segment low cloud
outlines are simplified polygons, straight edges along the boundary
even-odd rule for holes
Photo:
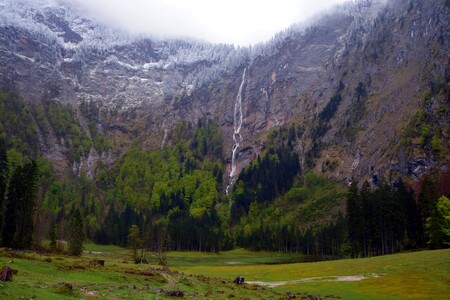
[[[318,1],[302,0],[279,0],[275,1],[257,0],[167,0],[163,1],[159,0],[72,0],[82,9],[87,10],[94,18],[117,27],[123,28],[135,33],[144,33],[158,38],[173,37],[190,37],[216,43],[233,43],[239,45],[247,45],[267,40],[276,33],[288,27],[293,23],[300,22],[325,9],[335,4],[344,2],[344,0],[322,0]]]

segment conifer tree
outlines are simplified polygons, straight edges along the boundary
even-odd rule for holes
[[[4,212],[4,219],[2,233],[2,246],[25,249],[31,247],[34,229],[33,217],[33,213],[37,188],[38,171],[37,162],[33,161],[23,166],[17,166],[10,180],[7,195],[7,200]]]
[[[9,187],[7,191],[6,203],[5,203],[3,224],[2,233],[2,245],[5,247],[14,247],[13,241],[16,230],[16,222],[18,219],[18,208],[17,208],[20,197],[21,197],[20,192],[19,184],[21,180],[22,171],[19,165],[14,171],[9,182]]]
[[[68,229],[68,251],[70,255],[80,256],[83,250],[83,244],[85,240],[85,234],[83,222],[79,209],[76,210],[70,221]]]
[[[361,249],[360,240],[361,232],[362,228],[361,227],[362,209],[360,201],[360,197],[359,192],[356,181],[352,180],[347,196],[347,201],[346,205],[347,209],[347,217],[348,225],[349,241],[351,248],[352,256],[357,257]]]
[[[361,215],[356,217],[358,220],[356,227],[352,230],[356,231],[357,237],[359,239],[362,250],[364,257],[368,257],[373,241],[374,235],[373,237],[374,226],[373,197],[370,188],[370,184],[365,180],[361,189],[359,197],[360,199],[359,204],[361,207],[360,211]]]
[[[33,161],[25,165],[22,169],[21,181],[18,188],[21,189],[21,195],[17,204],[18,214],[16,215],[20,216],[16,221],[16,230],[14,238],[14,244],[17,248],[21,248],[23,249],[31,247],[33,241],[34,225],[34,210],[35,208],[38,179],[39,170],[36,161]]]
[[[50,243],[50,249],[51,251],[55,251],[56,250],[57,242],[56,243],[57,235],[57,227],[55,223],[51,223],[53,224],[50,227],[49,235]]]
[[[138,262],[137,251],[139,247],[140,247],[142,243],[140,231],[138,226],[134,224],[129,228],[128,239],[128,246],[133,249],[133,259],[137,264]]]
[[[418,247],[421,243],[422,237],[423,235],[421,221],[420,212],[416,202],[414,198],[414,193],[411,189],[406,187],[406,186],[402,180],[400,180],[397,186],[397,195],[398,201],[402,204],[404,216],[405,231],[406,231],[404,236],[406,245],[404,246],[411,248]]]
[[[5,143],[3,139],[0,139],[0,245],[2,244],[1,241],[1,230],[3,223],[3,217],[5,201],[6,188],[7,184],[9,170],[8,165],[6,147]]]
[[[428,175],[426,175],[421,182],[421,186],[419,194],[418,204],[422,215],[423,224],[425,223],[426,219],[430,216],[433,209],[439,197],[434,180]]]

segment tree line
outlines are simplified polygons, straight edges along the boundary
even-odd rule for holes
[[[50,163],[41,157],[35,145],[37,128],[33,124],[19,123],[17,128],[10,126],[9,119],[21,120],[20,115],[31,117],[27,108],[11,95],[1,94],[0,109],[3,113],[0,133],[3,138],[0,154],[0,203],[1,245],[21,249],[39,247],[42,239],[50,239],[52,249],[57,250],[57,240],[69,240],[68,251],[73,254],[81,254],[83,241],[87,238],[97,243],[136,246],[159,253],[169,250],[220,251],[239,246],[252,249],[303,253],[317,257],[327,255],[335,257],[379,255],[428,246],[436,248],[448,246],[448,202],[436,189],[436,185],[430,177],[424,177],[417,196],[401,180],[392,185],[381,182],[376,188],[364,182],[359,189],[356,182],[347,188],[320,175],[303,171],[294,146],[304,129],[292,125],[274,129],[268,135],[265,150],[240,174],[229,196],[224,194],[223,139],[221,129],[210,120],[200,120],[196,123],[180,123],[168,133],[167,142],[162,149],[145,151],[135,144],[109,169],[99,163],[97,176],[92,179],[83,174],[77,177],[68,176],[63,180],[57,179]],[[73,138],[78,127],[68,108],[54,107],[47,102],[42,109],[30,111],[41,133],[45,133],[46,124],[51,124],[61,138]]]
[[[407,249],[415,249],[424,247],[428,245],[434,248],[450,247],[449,221],[444,219],[450,217],[450,207],[446,196],[438,194],[435,183],[429,176],[425,176],[421,182],[421,186],[417,200],[412,189],[408,188],[401,180],[392,186],[382,182],[377,189],[371,190],[369,185],[366,181],[359,190],[354,180],[349,189],[347,200],[348,237],[350,245],[352,257],[382,255],[401,251]]]
[[[21,249],[29,249],[38,246],[40,241],[36,240],[35,229],[39,204],[37,200],[37,196],[39,188],[40,172],[36,160],[20,162],[15,165],[9,160],[5,141],[0,138],[0,246]],[[84,225],[77,209],[69,225],[68,243],[69,245],[69,253],[77,255],[81,254],[84,237]]]

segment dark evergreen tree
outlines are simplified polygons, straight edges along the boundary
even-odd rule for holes
[[[76,209],[69,223],[68,230],[68,235],[67,239],[68,243],[68,252],[70,255],[79,256],[82,254],[83,248],[83,244],[85,240],[86,236],[85,235],[85,231],[82,217],[79,209]]]
[[[422,180],[419,194],[418,203],[422,218],[423,225],[426,221],[426,220],[431,214],[431,212],[434,208],[437,201],[439,197],[437,190],[435,182],[430,175],[426,175]]]
[[[353,257],[357,257],[361,250],[361,238],[360,240],[362,229],[362,209],[361,200],[356,180],[352,179],[347,196],[346,208],[347,210],[347,222],[348,230],[349,242],[351,246],[351,254]]]
[[[3,245],[9,247],[25,249],[31,247],[34,229],[33,216],[37,188],[38,172],[37,162],[33,161],[23,166],[24,167],[18,166],[15,170],[10,180],[7,195],[8,200],[6,204],[4,216],[4,223],[2,233],[2,237]]]
[[[34,226],[34,213],[36,200],[37,188],[39,173],[38,167],[36,161],[33,161],[25,165],[22,170],[22,182],[20,183],[20,187],[22,195],[17,206],[19,218],[16,221],[16,230],[14,238],[14,243],[17,248],[30,248],[33,242]]]
[[[403,215],[402,228],[404,231],[403,237],[404,243],[405,248],[415,248],[423,245],[423,236],[420,212],[416,203],[413,190],[407,187],[401,179],[396,185],[396,196],[397,200],[400,204]]]
[[[0,138],[0,234],[2,227],[3,223],[3,219],[5,200],[7,183],[9,171],[8,164],[6,148],[6,145],[4,140]],[[2,244],[1,239],[1,233],[0,236],[0,245]]]
[[[50,249],[51,251],[55,251],[57,246],[57,227],[55,223],[52,223],[50,227],[49,236],[48,236],[50,240]]]
[[[374,200],[370,189],[370,185],[366,180],[362,187],[359,195],[361,208],[361,215],[359,218],[359,225],[357,226],[357,230],[359,226],[359,233],[357,238],[360,240],[361,250],[365,258],[369,256],[370,249],[374,242],[374,222],[373,218]]]
[[[14,171],[12,175],[9,183],[9,187],[7,193],[7,201],[5,206],[2,233],[2,242],[3,246],[8,247],[14,247],[14,238],[16,231],[17,225],[16,223],[19,217],[18,210],[18,204],[22,196],[21,193],[20,185],[22,181],[22,167],[17,167]]]

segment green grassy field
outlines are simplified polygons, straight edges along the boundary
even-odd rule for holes
[[[446,299],[450,294],[450,249],[445,250],[423,251],[362,259],[342,260],[312,263],[304,263],[273,265],[238,265],[211,266],[200,264],[196,266],[174,268],[183,272],[197,274],[203,274],[207,276],[220,276],[227,279],[231,279],[238,274],[244,275],[247,281],[258,281],[275,284],[274,290],[278,292],[286,292],[299,293],[306,292],[310,294],[331,295],[337,295],[345,299]],[[278,285],[283,281],[288,281],[283,285]]]
[[[15,252],[4,249],[0,251],[0,266],[7,265],[19,271],[12,282],[0,282],[0,299],[166,299],[168,291],[183,291],[185,298],[228,299],[285,299],[288,291],[300,298],[310,295],[320,295],[322,299],[446,299],[450,293],[450,250],[423,251],[363,259],[331,261],[314,263],[296,263],[304,259],[301,255],[261,252],[252,252],[240,249],[216,254],[209,254],[193,252],[167,252],[169,269],[163,269],[155,264],[156,260],[149,254],[150,264],[146,265],[131,264],[131,250],[110,246],[102,246],[87,244],[85,254],[79,258],[53,254],[40,254],[29,252]],[[242,286],[236,286],[231,281],[238,275],[244,275],[247,282],[258,282]],[[92,263],[97,259],[105,259],[104,267]],[[73,290],[67,290],[61,282],[73,284]]]
[[[304,256],[299,254],[293,254],[270,252],[261,251],[257,252],[248,251],[243,249],[237,249],[229,251],[221,252],[220,254],[214,253],[182,252],[170,252],[166,254],[169,262],[169,265],[174,267],[174,269],[182,269],[194,266],[228,266],[239,265],[284,264],[300,262],[304,262]]]

